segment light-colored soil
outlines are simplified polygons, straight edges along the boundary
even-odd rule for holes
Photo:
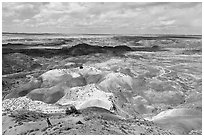
[[[121,54],[103,53],[97,53],[86,55],[69,57],[67,56],[54,56],[50,58],[36,57],[30,60],[42,65],[30,74],[26,69],[22,72],[20,72],[21,77],[18,77],[12,78],[12,74],[8,77],[3,77],[3,98],[3,111],[2,134],[10,134],[14,135],[19,134],[82,134],[82,135],[89,134],[143,134],[148,135],[157,134],[201,134],[202,122],[202,55],[198,52],[189,53],[194,44],[196,49],[200,49],[198,40],[192,40],[188,41],[184,40],[177,41],[141,40],[139,43],[143,46],[149,47],[155,44],[160,44],[161,47],[165,47],[169,51],[146,52],[148,51],[132,51]],[[71,106],[73,106],[81,113],[72,112]],[[134,41],[130,41],[129,46],[133,46]],[[52,124],[48,126],[47,117]],[[184,47],[186,41],[190,47]],[[129,43],[121,38],[122,43]],[[25,57],[20,54],[14,54],[21,57]],[[24,71],[27,77],[24,76]]]

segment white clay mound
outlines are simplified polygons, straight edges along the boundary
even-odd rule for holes
[[[119,88],[121,87],[127,89],[127,90],[131,90],[132,89],[132,85],[133,81],[131,77],[127,75],[125,75],[121,73],[116,73],[112,72],[108,74],[104,77],[104,81],[103,79],[99,84],[99,85],[104,91],[108,92],[112,91],[110,92],[115,92]]]
[[[71,104],[75,106],[78,110],[79,109],[87,107],[100,107],[104,108],[108,110],[112,107],[112,103],[110,99],[113,95],[112,93],[107,93],[103,91],[98,88],[97,88],[95,84],[91,84],[81,87],[74,87],[65,91],[66,92],[65,96],[60,99],[57,103],[58,104],[63,105],[67,105]]]
[[[43,82],[42,87],[50,87],[62,82],[69,79],[71,80],[73,76],[67,73],[66,70],[67,69],[53,69],[55,70],[51,70],[46,72],[39,77],[42,77]],[[77,76],[80,76],[78,73]]]
[[[120,64],[124,63],[123,59],[120,59],[114,58],[112,59],[111,59],[107,61],[101,63],[97,63],[94,65],[96,68],[100,68],[109,70],[110,68],[114,66],[118,66],[118,64]]]
[[[26,97],[20,97],[18,98],[14,98],[3,100],[2,105],[2,112],[10,111],[23,110],[33,111],[37,112],[46,113],[65,113],[65,110],[61,108],[60,108],[57,106],[52,104],[52,105],[44,103],[45,102],[37,101],[33,101],[30,99]]]
[[[166,128],[171,129],[174,131],[176,131],[176,134],[187,134],[192,130],[198,130],[202,129],[202,114],[200,111],[196,110],[189,109],[183,108],[179,108],[181,109],[177,109],[167,110],[162,112],[152,118],[152,121]]]

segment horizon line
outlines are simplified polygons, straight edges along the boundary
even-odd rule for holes
[[[10,34],[68,34],[72,35],[70,34],[74,35],[72,34],[79,35],[189,35],[198,36],[202,36],[202,34],[182,34],[174,33],[176,34],[172,33],[154,33],[138,34],[128,34],[124,33],[126,34],[116,33],[64,33],[60,32],[62,33],[58,32],[11,32],[3,31],[2,34],[7,34],[5,33]]]

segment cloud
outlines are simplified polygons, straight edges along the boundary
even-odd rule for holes
[[[14,19],[13,21],[14,23],[18,23],[22,21],[18,19]]]
[[[2,15],[6,15],[7,12],[9,15],[9,16],[14,15],[19,12],[22,11],[28,10],[32,10],[34,7],[34,5],[27,3],[10,3],[12,2],[7,3],[3,2],[2,6],[3,10],[5,13]]]
[[[175,20],[164,20],[166,21],[161,21],[160,24],[163,25],[171,25],[175,23]]]
[[[138,2],[140,3],[132,2],[114,2],[116,3],[110,2],[106,3],[102,2],[92,3],[83,3],[79,2],[71,3],[66,2],[60,3],[61,2],[47,3],[48,2],[36,3],[8,3],[4,2],[2,5],[3,24],[3,28],[9,28],[10,25],[12,29],[19,25],[19,28],[23,28],[23,25],[30,27],[35,27],[39,29],[39,31],[44,30],[48,31],[51,26],[52,30],[57,32],[59,31],[66,32],[75,31],[75,33],[80,33],[82,29],[87,33],[97,33],[97,31],[107,33],[113,33],[117,32],[126,33],[156,33],[159,31],[152,30],[155,28],[165,33],[175,31],[175,33],[180,33],[185,29],[190,33],[192,32],[201,33],[202,21],[202,3],[195,2],[191,3],[178,2],[174,3],[170,2]],[[68,28],[66,29],[59,30],[59,28]],[[18,30],[21,31],[27,31],[25,30]],[[149,32],[150,29],[153,32]],[[184,28],[181,30],[179,29]]]

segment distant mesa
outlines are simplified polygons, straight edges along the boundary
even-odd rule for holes
[[[120,51],[118,52],[125,52],[133,50],[130,47],[126,46],[121,46],[111,47],[105,46],[103,47],[99,46],[95,46],[84,43],[80,44],[79,44],[72,47],[68,49],[69,54],[74,56],[87,55],[93,53],[105,53],[112,52],[112,53]]]
[[[75,56],[87,55],[93,53],[111,53],[116,55],[121,54],[125,52],[132,51],[142,51],[153,52],[163,50],[165,50],[166,49],[162,49],[160,46],[156,45],[149,47],[131,47],[124,45],[119,45],[114,47],[104,46],[102,46],[104,47],[91,45],[84,43],[80,44],[79,44],[67,49],[68,48],[64,48],[64,50],[66,50],[70,55]]]
[[[18,43],[8,43],[6,44],[2,44],[3,47],[10,46],[24,46],[26,44]]]
[[[12,53],[16,53],[16,52],[32,56],[36,56],[51,57],[54,55],[62,55],[79,56],[93,54],[98,53],[102,53],[116,55],[120,55],[126,52],[133,51],[142,51],[153,52],[163,50],[162,48],[157,45],[157,46],[148,47],[144,46],[136,47],[138,46],[132,47],[131,47],[124,45],[118,45],[114,47],[109,46],[105,46],[91,45],[84,43],[78,44],[71,47],[64,46],[64,47],[57,48],[55,49],[54,47],[58,46],[56,45],[60,45],[63,43],[57,43],[49,45],[49,43],[46,44],[42,46],[44,47],[33,45],[17,44],[3,44],[3,48],[2,51],[3,55],[5,54]],[[46,48],[46,45],[53,47],[53,48]]]

